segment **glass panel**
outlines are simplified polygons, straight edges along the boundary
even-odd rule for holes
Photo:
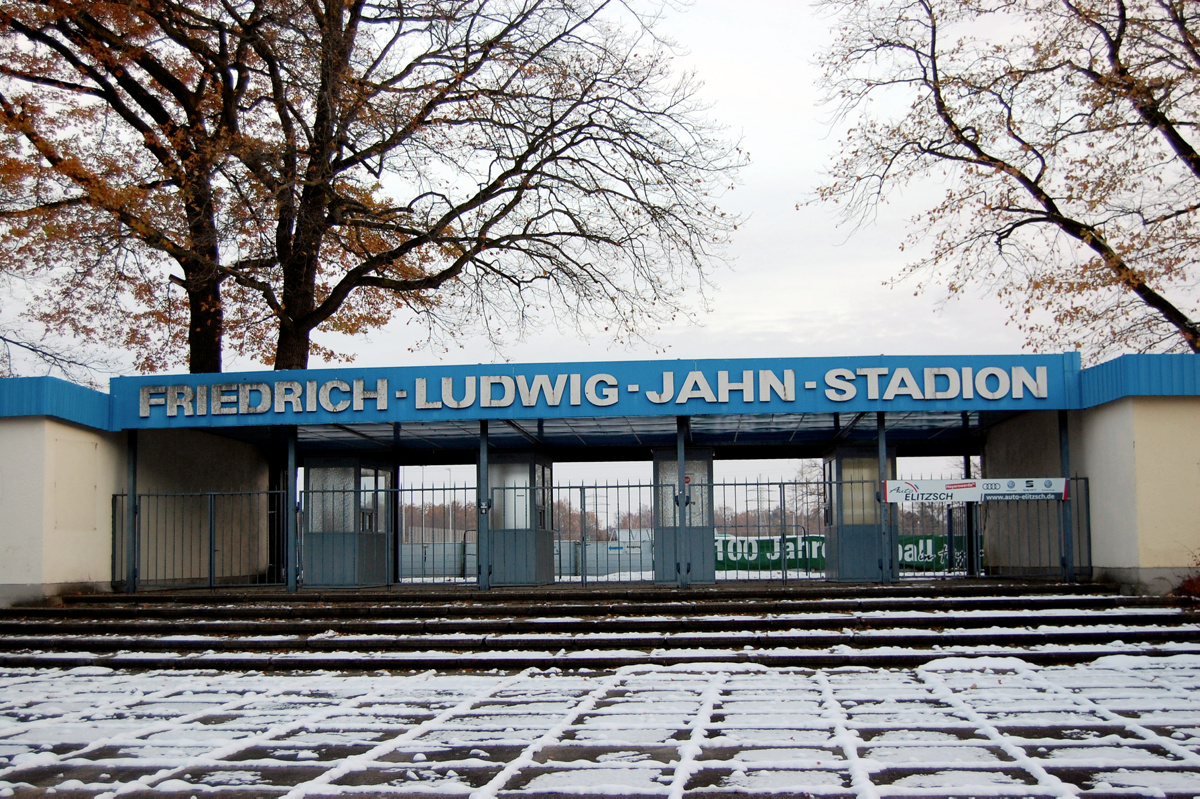
[[[675,512],[675,496],[678,479],[677,461],[671,460],[655,461],[655,482],[658,494],[657,506],[660,517],[656,520],[657,526],[664,527],[684,526],[705,527],[713,524],[710,497],[712,481],[712,463],[710,459],[685,459],[685,477],[688,495],[690,499],[681,522],[677,524]]]
[[[852,525],[879,524],[879,506],[875,496],[877,489],[879,464],[875,458],[843,458],[841,462],[842,480],[842,523]]]
[[[309,494],[308,523],[310,532],[353,532],[355,527],[353,518],[355,471],[353,466],[311,467],[307,472],[310,490]]]
[[[387,491],[390,480],[390,471],[368,467],[363,467],[360,471],[360,498],[361,532],[366,533],[382,534],[388,531],[388,512]]]

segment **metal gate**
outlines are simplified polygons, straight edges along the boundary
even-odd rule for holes
[[[138,494],[136,517],[129,519],[125,494],[112,496],[113,551],[112,570],[114,588],[121,591],[132,585],[147,589],[262,585],[282,584],[285,579],[283,551],[286,507],[283,492],[262,491],[258,492],[214,493]]]

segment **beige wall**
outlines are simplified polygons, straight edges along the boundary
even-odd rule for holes
[[[1200,398],[1178,397],[1142,397],[1121,399],[1080,413],[1081,470],[1089,476],[1092,504],[1093,558],[1098,578],[1128,584],[1143,592],[1164,593],[1173,589],[1183,577],[1194,572],[1200,548]]]
[[[46,420],[38,418],[0,418],[0,591],[13,592],[17,587],[41,583],[44,523],[47,502],[45,488],[45,459]],[[0,604],[6,604],[4,595],[0,593]]]
[[[1200,398],[1155,397],[1135,399],[1135,456],[1138,472],[1139,557],[1143,568],[1172,568],[1192,565],[1200,551]]]
[[[1099,573],[1110,573],[1113,569],[1136,568],[1139,563],[1138,539],[1139,535],[1138,505],[1135,488],[1138,481],[1135,451],[1134,398],[1126,398],[1078,413],[1077,457],[1073,460],[1073,471],[1089,478],[1093,568]]]
[[[112,580],[112,495],[125,492],[127,444],[125,434],[106,433],[42,417],[0,418],[0,606],[37,600],[71,590],[109,590]],[[268,465],[257,446],[198,431],[147,431],[138,435],[138,494],[265,491],[268,487]],[[150,500],[143,506],[141,572],[144,578],[165,563],[189,577],[208,573],[208,506],[205,501],[172,499]],[[264,570],[267,559],[267,501],[263,495],[224,498],[218,503],[215,523],[223,556],[218,562],[218,577],[239,577]]]
[[[46,470],[51,507],[47,508],[46,531],[43,548],[44,554],[43,582],[48,584],[85,583],[107,583],[111,581],[112,531],[112,496],[125,490],[126,448],[124,435],[98,432],[54,421],[47,421],[49,435]]]
[[[125,448],[124,435],[105,433],[46,418],[0,418],[0,605],[37,599],[75,587],[106,590],[111,580],[111,494],[123,491]]]

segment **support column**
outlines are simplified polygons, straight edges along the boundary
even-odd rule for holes
[[[137,463],[137,430],[128,430],[127,435],[127,495],[125,521],[126,525],[126,570],[125,593],[135,593],[138,588],[138,567],[139,561],[138,540]]]
[[[886,416],[885,412],[879,411],[877,416],[878,472],[878,496],[880,504],[880,517],[881,527],[879,539],[880,543],[880,565],[883,583],[893,583],[893,575],[896,544],[892,539],[892,529],[890,521],[890,504],[886,502],[883,490],[884,483],[888,478],[888,468],[886,430],[885,426]]]
[[[284,486],[285,530],[284,567],[286,575],[286,591],[297,592],[299,583],[300,562],[298,540],[298,517],[300,510],[297,489],[297,455],[296,451],[297,431],[294,426],[287,430],[285,475]]]
[[[689,418],[681,416],[677,418],[677,491],[675,497],[677,538],[676,553],[681,554],[688,551],[684,543],[684,535],[683,530],[686,525],[686,512],[690,499],[686,484],[686,439],[689,427]],[[688,577],[687,568],[683,562],[677,561],[676,566],[677,584],[678,588],[686,588],[688,584]]]
[[[980,576],[980,555],[977,529],[976,524],[976,503],[969,502],[965,503],[966,561],[967,576],[976,577]],[[963,471],[964,479],[972,479],[972,469],[971,456],[969,452],[963,456]],[[969,437],[970,421],[968,412],[962,412],[962,420],[964,443],[964,448],[969,449],[966,445]]]
[[[782,575],[782,582],[786,585],[788,581],[788,561],[786,544],[787,538],[786,483],[780,481],[779,488],[779,507],[780,523],[779,532],[780,560]],[[802,534],[797,534],[797,556],[804,542]]]
[[[580,564],[579,568],[582,586],[586,588],[588,584],[587,563],[587,519],[586,486],[579,486],[580,500],[580,548],[579,550]]]
[[[1074,559],[1074,533],[1072,499],[1070,487],[1070,467],[1068,421],[1068,411],[1059,409],[1058,417],[1060,456],[1062,474],[1067,480],[1067,499],[1062,503],[1061,530],[1062,579],[1066,582],[1074,582],[1076,578]]]
[[[489,512],[492,506],[489,482],[489,465],[488,420],[480,420],[480,429],[477,483],[477,587],[482,590],[489,590],[491,586],[492,560]]]

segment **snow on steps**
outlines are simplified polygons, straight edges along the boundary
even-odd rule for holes
[[[272,592],[193,592],[68,598],[61,606],[0,610],[0,665],[47,667],[193,668],[269,670],[558,667],[614,668],[628,665],[733,662],[812,667],[910,667],[948,656],[1015,656],[1042,665],[1082,662],[1109,655],[1200,654],[1200,613],[1159,598],[1117,596],[1087,588],[1041,584],[944,582],[852,587],[820,584],[679,590],[638,587],[564,590],[558,587],[493,593],[432,591],[284,593]]]

